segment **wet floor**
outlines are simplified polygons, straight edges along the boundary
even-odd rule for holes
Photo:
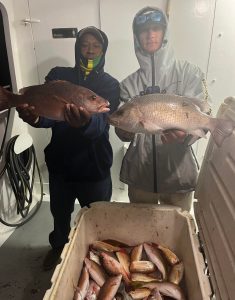
[[[27,223],[21,227],[17,228],[0,248],[0,299],[8,300],[13,299],[19,300],[42,299],[46,291],[50,286],[50,280],[54,271],[44,272],[41,267],[43,259],[49,248],[48,239],[48,234],[52,227],[52,221],[49,210],[49,202],[43,202],[41,207],[37,214]]]
[[[50,280],[53,274],[53,270],[46,272],[42,270],[42,262],[47,252],[50,248],[48,242],[48,234],[52,229],[53,225],[48,201],[44,201],[36,215],[27,223],[21,227],[17,228],[7,239],[0,248],[0,300],[31,300],[42,300],[47,289],[50,288]],[[114,191],[112,201],[128,202],[127,190],[123,191]],[[80,207],[77,203],[71,220],[73,220],[80,208]],[[49,197],[44,197],[48,200],[49,200]]]

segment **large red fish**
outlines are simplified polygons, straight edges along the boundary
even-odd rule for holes
[[[59,81],[52,81],[44,84],[32,86],[27,87],[20,90],[21,95],[15,94],[7,90],[0,86],[0,111],[13,107],[17,107],[23,104],[28,104],[35,107],[34,113],[39,116],[43,116],[51,119],[64,121],[64,113],[65,105],[69,103],[74,104],[78,107],[82,107],[86,109],[89,113],[101,113],[109,111],[109,102],[96,94],[92,91],[84,87],[76,85],[67,81],[57,80]]]

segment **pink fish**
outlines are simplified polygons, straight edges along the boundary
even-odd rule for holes
[[[107,277],[107,276],[101,266],[99,265],[95,262],[87,258],[85,258],[84,261],[89,273],[91,278],[101,287],[104,284]]]
[[[98,296],[100,289],[100,288],[96,282],[92,280],[90,280],[89,287],[86,295],[85,300],[96,300]]]
[[[113,276],[107,279],[105,283],[102,287],[98,296],[97,300],[113,300],[121,283],[122,275],[118,274],[120,275],[114,276]]]
[[[74,296],[74,300],[82,300],[84,299],[86,294],[88,290],[89,284],[89,275],[86,267],[83,267],[80,278],[79,279],[78,286],[76,288]]]
[[[101,254],[100,254],[102,258],[102,263],[105,269],[109,274],[116,275],[121,274],[123,277],[124,282],[128,285],[130,284],[130,281],[124,268],[123,267],[117,260],[106,253],[105,252],[101,252]]]

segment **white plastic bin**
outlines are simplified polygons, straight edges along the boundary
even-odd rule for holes
[[[212,293],[208,278],[205,274],[205,262],[199,249],[204,249],[209,270],[215,300],[235,300],[235,294],[235,129],[232,135],[225,139],[223,145],[219,148],[214,144],[213,139],[210,139],[200,173],[195,196],[198,200],[195,206],[195,215],[203,245],[200,245],[192,216],[188,213],[175,208],[148,204],[110,203],[94,203],[91,208],[84,208],[78,214],[75,227],[71,230],[69,243],[65,246],[62,256],[62,262],[57,267],[53,275],[51,288],[46,292],[44,300],[73,300],[74,288],[78,281],[84,258],[88,250],[88,246],[95,240],[115,239],[131,245],[135,245],[144,242],[153,242],[165,245],[174,251],[184,263],[185,268],[184,281],[184,290],[188,300],[211,300]],[[235,121],[235,98],[230,98],[221,107],[217,116]]]

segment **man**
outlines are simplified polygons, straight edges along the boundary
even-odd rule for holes
[[[192,140],[192,136],[186,136],[186,133],[178,130],[169,130],[162,135],[141,134],[137,136],[133,143],[133,135],[122,130],[116,129],[117,136],[124,141],[132,141],[123,160],[119,179],[128,185],[128,193],[130,202],[144,202],[176,205],[185,210],[190,210],[192,199],[192,192],[196,184],[197,176],[197,163],[191,147],[184,143],[185,139]],[[121,82],[121,100],[125,102],[137,95],[141,95],[155,93],[164,93],[203,98],[203,88],[204,76],[201,70],[197,67],[185,61],[176,60],[169,41],[168,24],[166,15],[162,10],[152,7],[145,7],[137,13],[133,21],[133,27],[135,51],[140,67],[137,71],[130,75]]]
[[[66,122],[59,122],[36,116],[33,111],[35,107],[30,107],[26,104],[18,110],[21,118],[30,124],[35,127],[52,128],[52,137],[50,143],[45,149],[45,158],[49,173],[50,205],[51,210],[54,220],[54,229],[49,236],[49,240],[52,248],[46,257],[43,266],[46,271],[53,268],[58,261],[64,245],[68,240],[68,236],[70,229],[71,214],[74,209],[74,203],[76,198],[78,199],[81,207],[86,206],[95,201],[110,201],[112,193],[112,185],[110,171],[113,155],[111,145],[109,141],[109,126],[107,123],[107,113],[97,114],[91,116],[84,108],[77,108],[72,104],[68,104],[65,113]],[[105,56],[108,45],[108,39],[104,32],[94,27],[86,27],[78,33],[75,46],[75,67],[56,67],[52,69],[46,77],[46,81],[55,80],[66,80],[71,82],[88,88],[109,101],[110,103],[110,114],[118,107],[120,90],[118,81],[108,74],[104,72]]]

